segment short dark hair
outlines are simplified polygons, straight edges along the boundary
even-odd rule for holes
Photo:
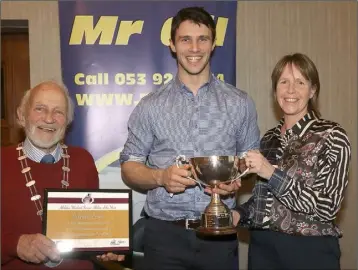
[[[320,112],[318,108],[318,98],[320,91],[320,83],[319,74],[317,69],[314,63],[307,55],[300,53],[294,53],[296,54],[291,54],[283,56],[278,62],[274,68],[271,75],[272,87],[273,92],[275,95],[278,82],[284,70],[287,65],[293,65],[299,70],[306,80],[308,80],[311,84],[316,90],[313,97],[309,100],[308,105],[308,110],[313,112],[319,117],[321,116]]]
[[[177,30],[182,22],[189,20],[190,21],[197,24],[202,24],[206,26],[211,30],[213,43],[215,40],[216,36],[216,32],[215,23],[212,17],[211,16],[204,8],[200,7],[188,7],[180,10],[173,18],[171,28],[171,39],[174,44],[175,42],[175,35]]]

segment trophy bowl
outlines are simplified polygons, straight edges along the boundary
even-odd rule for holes
[[[207,157],[198,157],[190,158],[189,162],[194,179],[201,185],[213,188],[221,183],[225,183],[227,184],[242,176],[247,173],[248,169],[245,164],[244,156],[239,157],[237,156],[209,156]],[[224,235],[235,234],[238,232],[232,222],[232,215],[230,209],[222,202],[219,194],[213,192],[211,195],[211,201],[201,216],[201,224],[197,231],[199,233],[213,235]]]

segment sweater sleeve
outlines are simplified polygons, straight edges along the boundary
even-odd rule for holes
[[[15,258],[17,258],[17,246],[20,235],[16,233],[11,232],[3,222],[3,225],[1,231],[1,265],[4,265],[10,261]]]

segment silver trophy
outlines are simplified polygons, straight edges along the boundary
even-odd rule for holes
[[[250,169],[246,167],[244,158],[245,154],[241,156],[218,156],[198,157],[187,159],[183,156],[178,156],[176,160],[177,167],[185,163],[191,165],[191,171],[195,181],[203,188],[208,187],[214,188],[221,183],[229,184],[245,175],[248,171]],[[211,196],[211,201],[201,216],[201,225],[197,230],[198,233],[213,235],[224,235],[235,234],[238,232],[232,222],[232,215],[230,209],[222,202],[219,194],[213,192]]]

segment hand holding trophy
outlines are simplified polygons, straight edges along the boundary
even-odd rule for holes
[[[212,191],[211,194],[211,201],[202,214],[201,219],[201,225],[197,230],[198,233],[210,235],[224,235],[235,234],[238,232],[232,222],[232,215],[230,209],[222,202],[219,194],[213,190],[221,183],[227,184],[237,180],[243,176],[249,171],[245,164],[244,155],[241,156],[219,156],[197,157],[191,158],[187,160],[184,156],[178,156],[177,161],[177,166],[188,163],[191,165],[192,174],[194,178],[193,180],[197,182],[201,187],[210,187]]]

